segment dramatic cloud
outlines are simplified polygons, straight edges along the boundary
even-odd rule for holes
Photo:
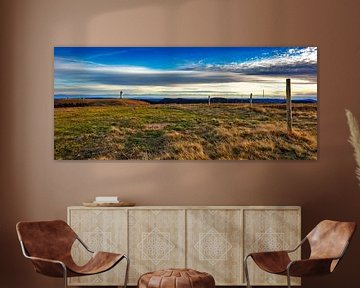
[[[294,95],[317,95],[317,50],[315,47],[293,48],[269,55],[260,55],[249,60],[236,62],[206,61],[200,61],[168,67],[151,67],[136,65],[123,65],[94,62],[99,57],[117,57],[125,52],[112,51],[108,53],[89,55],[85,58],[65,57],[54,56],[54,89],[56,95],[115,95],[122,89],[127,95],[138,96],[158,96],[175,97],[217,95],[241,96],[251,94],[260,95],[264,89],[269,96],[282,96],[284,92],[284,84],[285,78],[292,77],[292,90]]]
[[[237,63],[235,62],[226,64],[206,63],[203,62],[190,64],[182,67],[182,69],[187,70],[216,71],[223,71],[239,73],[250,75],[282,75],[287,77],[296,75],[301,76],[316,77],[317,67],[317,47],[307,47],[305,48],[296,48],[290,49],[285,53],[273,56],[261,58],[255,58],[245,62]]]
[[[254,78],[252,79],[248,77],[229,72],[215,71],[165,70],[157,70],[144,67],[128,66],[109,66],[88,62],[82,62],[64,59],[55,59],[55,78],[70,81],[73,83],[92,83],[114,85],[144,85],[151,86],[166,85],[208,83],[220,83],[246,81],[258,81]]]

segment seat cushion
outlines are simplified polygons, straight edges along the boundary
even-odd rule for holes
[[[107,252],[95,252],[92,257],[85,265],[81,266],[77,266],[72,260],[66,263],[65,263],[68,269],[68,277],[83,276],[95,274],[104,272],[110,269],[116,265],[120,261],[124,258],[124,254],[119,254]]]
[[[254,253],[250,254],[250,255],[258,266],[263,270],[269,272],[269,273],[280,274],[285,274],[287,266],[291,261],[287,252],[285,251],[278,251],[276,252],[262,252]]]
[[[189,288],[187,287],[196,288],[211,288],[215,287],[215,281],[212,275],[204,272],[200,272],[195,270],[189,269],[166,269],[147,273],[142,275],[139,279],[138,284],[138,288]]]

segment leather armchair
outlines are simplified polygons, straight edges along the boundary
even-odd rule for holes
[[[291,276],[298,277],[321,275],[332,273],[345,253],[356,228],[356,223],[352,222],[341,222],[328,220],[324,220],[317,225],[301,242],[298,246],[291,250],[262,252],[251,253],[244,258],[244,269],[247,286],[249,288],[251,287],[249,277],[247,262],[249,258],[252,258],[259,268],[267,272],[287,276],[288,287],[291,288]],[[308,240],[311,249],[311,253],[309,259],[291,260],[289,254],[295,251],[303,245]]]
[[[65,221],[59,220],[54,221],[26,222],[21,222],[17,223],[16,228],[21,247],[23,254],[26,258],[31,260],[36,272],[47,276],[64,278],[64,286],[67,287],[67,277],[75,277],[91,275],[101,273],[111,269],[117,265],[124,258],[127,262],[124,286],[126,288],[128,276],[129,260],[125,254],[121,254],[106,252],[92,252]],[[83,246],[91,255],[90,259],[84,266],[78,266],[74,261],[71,255],[71,247],[75,241],[79,241]]]

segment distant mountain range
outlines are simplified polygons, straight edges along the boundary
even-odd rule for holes
[[[142,97],[138,97],[134,98],[130,97],[128,98],[122,98],[125,99],[143,101],[152,104],[201,104],[208,103],[208,98],[162,98]],[[211,103],[250,103],[250,98],[232,98],[216,97],[211,98]],[[89,99],[97,99],[101,100],[112,99],[120,99],[117,97],[90,96],[78,97],[74,98],[61,95],[55,95],[55,100],[66,99],[72,100]],[[253,98],[252,103],[273,104],[282,104],[286,103],[286,99],[276,98]],[[292,99],[292,103],[317,103],[317,98],[307,98],[303,97],[305,98]]]
[[[139,99],[139,100],[147,102],[151,104],[204,104],[208,103],[208,99],[204,98],[174,98],[152,99],[147,98],[145,99]],[[229,98],[215,97],[210,99],[211,103],[250,103],[250,99],[238,98]],[[255,98],[251,101],[254,103],[271,104],[281,104],[286,103],[286,99],[268,98]],[[292,102],[295,103],[317,103],[317,100],[309,98],[309,99],[303,98],[305,99],[293,99]]]

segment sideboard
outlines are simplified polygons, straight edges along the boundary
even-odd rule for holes
[[[167,268],[180,268],[187,267],[200,271],[208,272],[214,276],[217,285],[244,286],[243,257],[250,252],[289,249],[294,247],[301,241],[301,208],[297,206],[177,206],[149,206],[92,208],[77,206],[68,208],[68,223],[85,243],[93,250],[99,250],[129,254],[130,260],[129,285],[136,285],[140,275],[146,272]],[[119,285],[123,282],[125,263],[121,263],[117,267],[105,273],[92,276],[69,278],[69,285],[102,286]],[[252,285],[264,285],[271,286],[286,285],[286,277],[264,273],[251,260],[249,264],[250,278]],[[85,263],[89,258],[88,253],[76,242],[72,250],[73,257],[79,263]],[[300,285],[300,280],[296,277],[291,281],[296,285]],[[300,258],[301,250],[293,254],[293,258]]]

